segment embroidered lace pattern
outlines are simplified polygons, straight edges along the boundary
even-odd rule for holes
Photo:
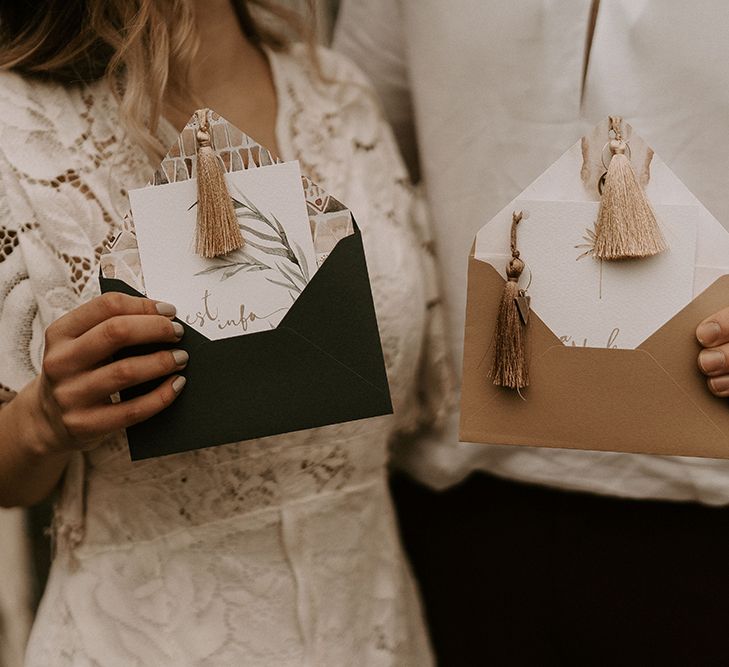
[[[68,471],[56,519],[60,544],[28,650],[28,665],[428,665],[431,659],[417,594],[400,546],[386,484],[387,445],[400,433],[411,434],[440,419],[450,399],[452,383],[445,350],[426,218],[409,186],[391,135],[361,75],[345,60],[322,49],[322,66],[334,83],[320,82],[300,49],[270,56],[279,96],[278,138],[284,159],[299,159],[304,172],[350,206],[362,231],[396,415],[195,451],[131,464],[123,434],[113,434],[95,450],[77,456]],[[0,347],[0,401],[6,401],[39,372],[44,327],[60,315],[98,294],[97,275],[101,250],[122,227],[128,188],[144,185],[153,174],[143,154],[120,137],[114,99],[101,84],[82,90],[30,82],[5,72],[0,87]]]

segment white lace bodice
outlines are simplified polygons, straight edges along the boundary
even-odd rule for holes
[[[123,434],[116,434],[71,464],[57,513],[59,550],[27,654],[30,665],[427,664],[430,659],[415,591],[401,553],[384,478],[388,444],[399,432],[414,432],[444,414],[451,387],[431,262],[428,231],[387,128],[360,74],[342,58],[320,52],[328,84],[317,79],[301,48],[286,54],[269,54],[279,99],[277,135],[283,159],[300,159],[302,171],[350,206],[362,231],[394,406],[394,415],[131,463]],[[98,255],[121,225],[127,189],[145,184],[151,171],[141,151],[119,138],[116,103],[101,83],[84,90],[30,82],[7,72],[0,88],[0,294],[0,398],[7,400],[39,371],[43,328],[58,316],[97,294]]]

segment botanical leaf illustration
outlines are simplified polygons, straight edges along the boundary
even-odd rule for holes
[[[290,282],[285,283],[269,277],[267,280],[271,283],[286,288],[290,290],[290,294],[292,297],[292,302],[295,298],[291,292],[292,291],[296,292],[297,294],[301,294],[301,290],[294,284]]]
[[[299,281],[304,288],[307,285],[306,281],[300,273],[294,271],[290,268],[283,264],[277,264],[278,268],[281,270],[282,274],[288,276],[295,281]]]
[[[215,261],[214,265],[196,273],[195,275],[205,275],[217,272],[221,272],[221,281],[228,279],[241,271],[260,271],[272,268],[243,251],[237,251]]]
[[[265,275],[266,280],[288,290],[293,302],[310,280],[310,272],[305,253],[298,243],[291,243],[283,226],[272,212],[268,217],[243,193],[236,187],[236,195],[232,199],[241,230],[243,231],[247,247],[269,256],[281,259],[269,265],[242,249],[234,251],[223,257],[217,259],[213,265],[194,275],[207,275],[219,272],[221,281],[228,280],[242,271],[272,271],[274,275]],[[250,224],[245,224],[242,220],[252,220],[262,224],[270,231],[265,231]],[[190,209],[197,205],[196,201]]]
[[[585,249],[585,251],[577,257],[577,261],[586,257],[594,257],[596,238],[596,233],[594,228],[588,228],[583,238],[586,242],[575,246],[576,249]],[[603,260],[599,258],[599,265],[600,269],[598,289],[598,297],[601,301],[603,297]]]
[[[585,257],[592,256],[594,255],[594,251],[596,240],[596,235],[594,229],[588,228],[583,238],[586,242],[586,243],[576,245],[575,248],[578,249],[586,249],[582,254],[577,257],[577,261]]]
[[[267,234],[247,225],[239,224],[239,227],[248,234],[251,234],[257,236],[263,240],[266,240],[275,243],[281,241],[278,237],[271,235]]]
[[[231,267],[223,272],[221,276],[221,281],[232,277],[241,271],[248,271],[246,272],[265,270],[269,267],[255,266],[246,266],[243,265],[235,267]]]
[[[246,233],[246,241],[248,245],[266,254],[282,258],[286,263],[275,263],[288,289],[294,289],[298,294],[308,282],[310,277],[308,264],[303,251],[296,242],[292,245],[283,226],[273,212],[268,218],[242,191],[236,190],[237,197],[233,197],[234,208],[239,219],[245,219],[256,220],[269,228],[272,233],[265,232],[243,223],[239,223],[240,228]],[[267,276],[267,280],[275,284],[284,285],[281,281]],[[251,235],[257,237],[255,241],[251,239]]]
[[[247,244],[268,254],[273,255],[277,255],[289,259],[289,251],[284,248],[270,247],[261,245],[254,242],[249,239],[246,242]]]
[[[309,274],[308,263],[305,254],[303,250],[298,243],[294,242],[294,245],[298,253],[300,260],[300,264],[302,272],[307,283],[310,278]]]

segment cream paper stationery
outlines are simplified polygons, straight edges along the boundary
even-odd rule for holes
[[[290,162],[228,173],[225,177],[246,244],[242,249],[214,259],[205,259],[193,252],[196,223],[196,183],[191,180],[130,190],[130,198],[146,291],[157,299],[176,304],[179,318],[211,340],[274,329],[317,271],[317,263],[298,162]]]
[[[650,258],[636,260],[602,261],[591,256],[592,231],[599,204],[585,201],[545,201],[524,199],[515,201],[513,207],[525,213],[519,232],[519,248],[527,266],[519,284],[528,288],[532,309],[564,344],[572,346],[633,349],[692,300],[693,292],[699,207],[687,205],[659,206],[654,207],[670,250]],[[503,211],[480,232],[479,243],[495,251],[483,258],[502,271],[509,257],[508,243],[511,212]]]

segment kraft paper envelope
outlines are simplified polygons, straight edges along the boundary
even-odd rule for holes
[[[530,385],[521,397],[517,392],[494,385],[488,375],[492,359],[494,323],[504,284],[503,268],[483,259],[494,253],[476,239],[469,261],[460,432],[461,441],[511,445],[521,445],[720,458],[729,458],[729,403],[708,393],[704,376],[698,370],[696,358],[700,349],[694,331],[701,320],[729,304],[729,234],[639,137],[626,124],[624,133],[630,140],[633,164],[646,185],[646,192],[655,205],[692,205],[700,207],[693,300],[658,328],[635,349],[607,349],[565,346],[539,316],[536,302],[530,315]],[[600,154],[608,129],[606,121],[575,145],[517,198],[535,200],[598,201],[596,186],[601,171]],[[515,200],[496,217],[510,216]],[[527,221],[518,232],[527,235]]]
[[[171,406],[149,420],[127,429],[131,459],[135,460],[392,413],[391,401],[361,236],[349,210],[304,176],[302,184],[319,268],[275,328],[211,341],[182,319],[177,319],[186,330],[181,342],[173,346],[188,351],[191,359],[182,374],[189,379],[184,390]],[[101,291],[115,291],[141,296],[145,291],[136,239],[130,218],[125,229],[102,258]],[[220,117],[213,115],[213,144],[229,173],[246,169],[270,168],[275,162],[269,153]],[[195,119],[193,117],[155,175],[152,187],[193,178]],[[125,401],[148,391],[158,383],[149,383],[120,392]],[[120,358],[171,346],[123,349]]]

